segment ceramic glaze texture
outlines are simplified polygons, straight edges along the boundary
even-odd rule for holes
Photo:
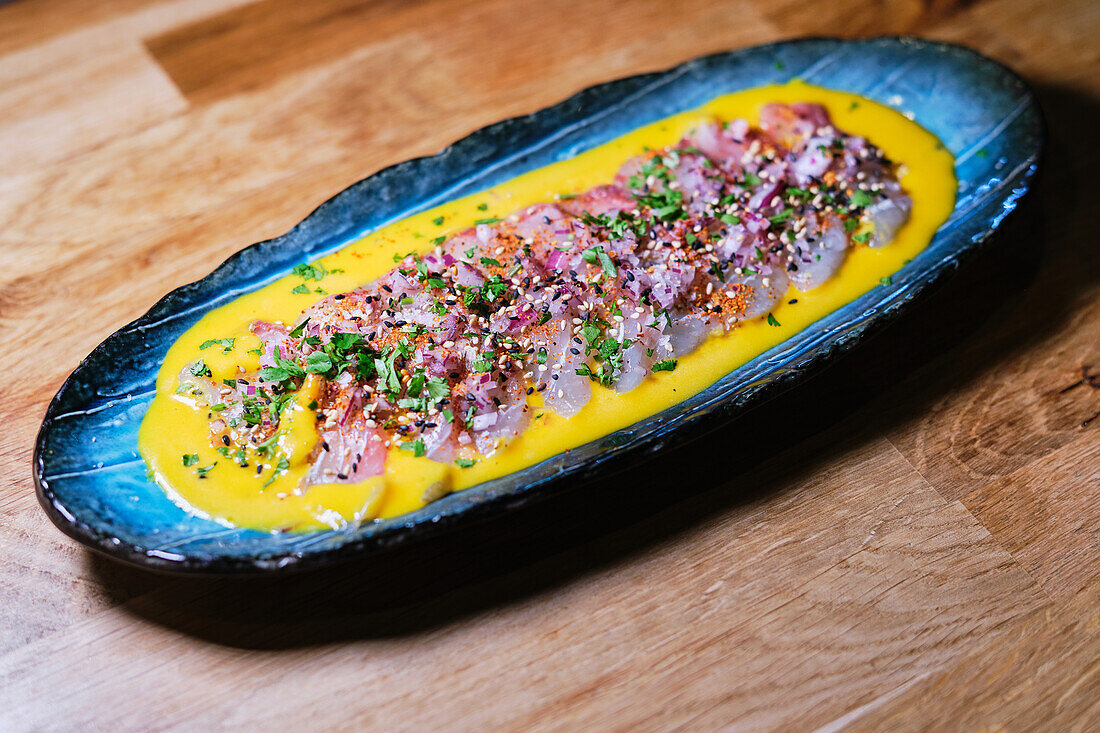
[[[906,306],[978,251],[1016,206],[1038,168],[1043,140],[1042,119],[1032,93],[1015,74],[967,49],[911,39],[850,40],[809,39],[708,56],[664,72],[634,77],[591,88],[556,106],[480,130],[436,156],[409,161],[384,170],[342,192],[285,235],[240,251],[203,280],[171,292],[144,316],[107,339],[78,367],[51,404],[36,445],[35,473],[40,501],[60,528],[96,550],[149,567],[176,571],[257,573],[318,565],[447,529],[452,524],[507,510],[511,505],[608,472],[712,430],[820,368],[901,312]],[[278,535],[227,527],[184,513],[148,478],[137,450],[137,430],[153,393],[157,368],[171,344],[206,312],[279,277],[297,263],[327,254],[390,222],[594,147],[637,127],[702,104],[719,95],[793,78],[861,95],[903,111],[940,138],[955,156],[959,193],[955,210],[929,246],[886,286],[877,288],[728,375],[700,394],[635,425],[519,472],[449,496],[411,514],[336,531]]]

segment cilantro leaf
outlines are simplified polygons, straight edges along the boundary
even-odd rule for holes
[[[235,338],[223,338],[221,339],[209,339],[203,342],[200,346],[200,350],[204,350],[213,346],[217,346],[219,345],[223,347],[223,353],[228,353],[233,347],[235,342]]]
[[[307,357],[305,371],[308,373],[323,374],[332,369],[333,363],[332,359],[328,354],[323,351],[318,350],[310,353]]]
[[[849,200],[850,205],[854,207],[865,207],[870,206],[873,202],[872,198],[866,191],[859,189],[854,191]]]

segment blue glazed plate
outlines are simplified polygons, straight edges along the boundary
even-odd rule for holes
[[[1042,116],[1028,85],[1008,69],[966,48],[914,39],[889,38],[853,41],[822,38],[785,42],[700,58],[667,71],[627,78],[587,89],[558,105],[481,129],[436,155],[397,164],[357,183],[326,202],[286,235],[244,248],[203,279],[169,293],[146,314],[108,338],[79,365],[50,404],[37,439],[34,468],[39,500],[53,521],[68,535],[107,555],[153,569],[197,573],[265,573],[324,565],[444,531],[460,522],[475,521],[615,470],[708,432],[811,375],[888,322],[982,248],[1027,191],[1039,165],[1044,139]],[[633,426],[519,472],[452,495],[408,515],[333,531],[280,535],[227,527],[186,514],[149,480],[137,447],[138,426],[153,395],[156,372],[171,343],[208,311],[280,277],[296,263],[325,255],[388,223],[453,198],[470,194],[605,142],[642,125],[703,104],[718,95],[792,79],[863,95],[903,111],[938,136],[956,157],[959,194],[955,210],[928,247],[885,286],[873,290],[718,381],[704,392]]]

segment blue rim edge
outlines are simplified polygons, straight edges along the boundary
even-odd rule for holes
[[[904,37],[885,37],[853,41],[821,37],[784,41],[696,58],[665,71],[635,75],[589,87],[555,105],[479,129],[435,155],[412,159],[384,168],[326,200],[286,234],[241,249],[204,278],[171,291],[144,314],[103,341],[74,370],[51,401],[35,443],[34,477],[38,499],[52,521],[66,534],[101,554],[147,569],[174,573],[255,575],[302,570],[346,560],[438,535],[458,525],[488,519],[518,504],[553,493],[553,489],[608,476],[651,455],[684,444],[718,428],[818,372],[902,314],[921,296],[933,290],[983,250],[1029,189],[1041,166],[1047,129],[1033,91],[1014,71],[964,46]],[[801,46],[859,47],[879,44],[910,47],[963,55],[998,72],[1022,94],[1021,110],[1031,113],[1033,148],[994,191],[1012,181],[1012,186],[1003,196],[977,197],[960,221],[990,222],[939,259],[914,268],[931,246],[900,273],[882,294],[872,291],[727,375],[703,392],[637,424],[518,472],[449,496],[401,518],[314,534],[340,538],[327,548],[257,554],[181,554],[152,550],[126,541],[90,523],[68,509],[49,484],[45,455],[49,434],[75,381],[91,361],[130,335],[154,329],[160,322],[200,309],[204,313],[229,299],[284,275],[287,267],[272,268],[271,257],[300,262],[303,254],[293,246],[312,237],[323,242],[307,254],[312,258],[336,249],[316,228],[330,212],[339,219],[341,205],[373,182],[458,158],[478,163],[487,155],[499,166],[531,151],[523,148],[494,159],[495,147],[480,144],[513,130],[543,129],[547,120],[563,115],[573,121],[566,128],[590,125],[640,93],[721,60],[761,55]],[[270,272],[266,279],[242,290],[225,290],[214,300],[180,310],[218,279],[251,262]],[[420,210],[485,187],[477,177],[423,199],[413,193],[413,203],[386,221],[372,223],[354,237]],[[599,107],[600,94],[617,87],[629,92],[605,107]],[[542,150],[561,135],[548,129],[531,147]],[[516,481],[531,472],[539,474],[532,481]],[[851,310],[857,317],[839,318]],[[951,220],[960,213],[960,199]]]

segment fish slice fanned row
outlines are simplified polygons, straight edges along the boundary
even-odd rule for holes
[[[319,437],[304,484],[356,482],[384,472],[388,449],[395,446],[437,461],[467,464],[496,450],[524,431],[533,418],[532,395],[563,418],[578,414],[596,387],[629,392],[655,372],[668,371],[712,334],[767,315],[791,287],[811,291],[835,275],[853,246],[885,246],[908,219],[913,205],[898,181],[896,166],[864,138],[838,131],[823,108],[814,104],[765,105],[757,127],[742,119],[702,123],[675,145],[627,160],[612,183],[524,208],[501,220],[487,220],[436,242],[432,252],[404,257],[384,276],[355,290],[328,296],[310,306],[293,325],[255,321],[251,329],[263,342],[260,371],[218,384],[189,364],[179,376],[197,398],[222,407],[209,421],[213,442],[227,450],[262,450],[275,439],[287,405],[308,395]]]

